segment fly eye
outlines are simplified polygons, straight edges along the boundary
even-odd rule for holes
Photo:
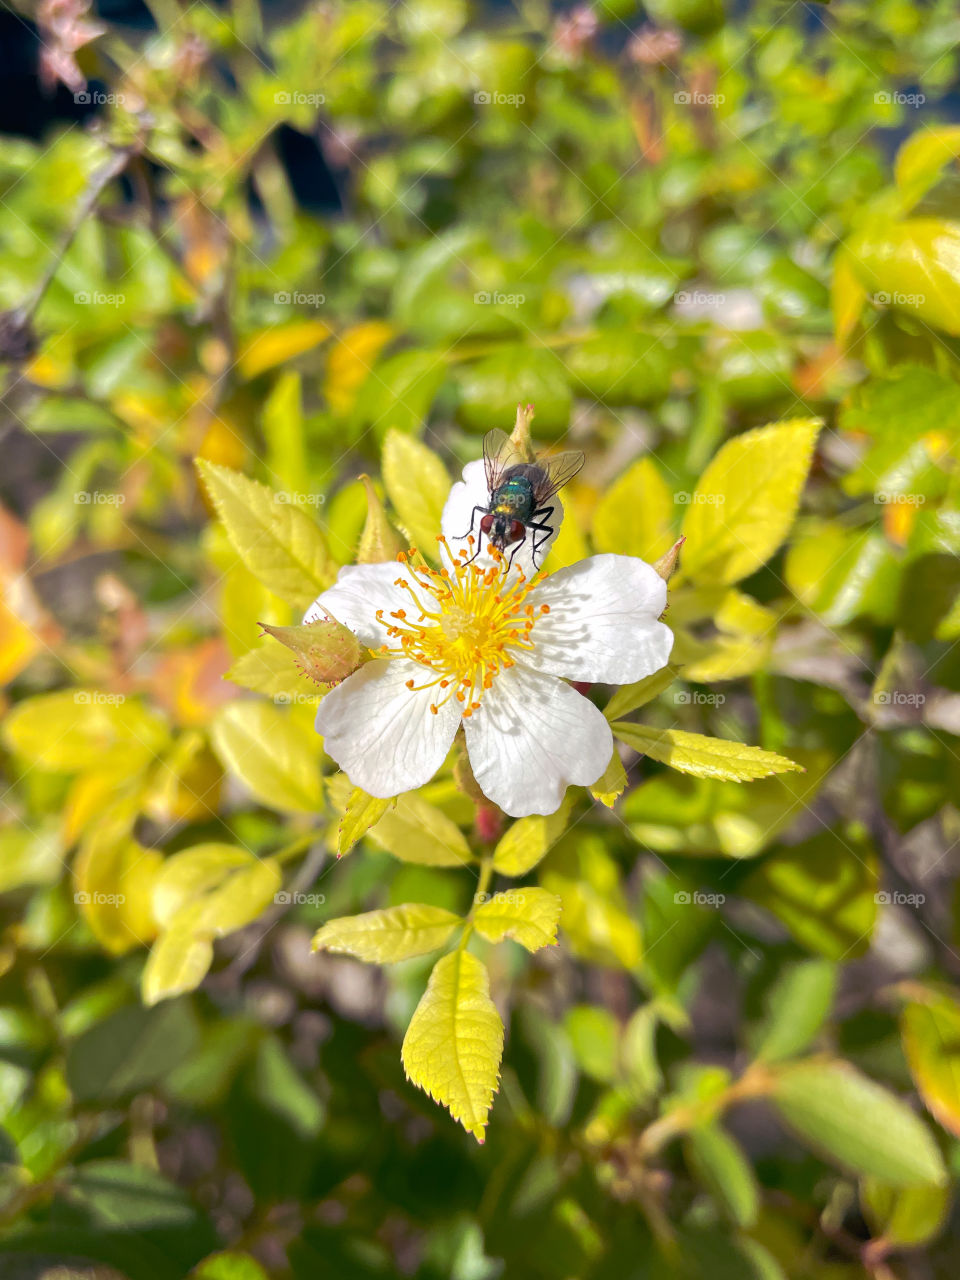
[[[525,531],[525,526],[521,521],[513,520],[510,526],[508,541],[511,543],[520,541],[524,537]]]
[[[481,519],[480,524],[480,528],[483,534],[489,534],[492,527],[494,518],[492,514],[486,514]]]

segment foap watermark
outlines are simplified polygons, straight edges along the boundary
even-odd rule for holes
[[[281,890],[274,895],[274,904],[287,906],[292,905],[323,906],[326,902],[325,894],[307,893],[296,890],[291,891]]]
[[[295,692],[282,692],[274,695],[272,701],[278,706],[301,705],[317,706],[323,698],[321,694],[310,694],[297,691]]]
[[[526,300],[526,296],[521,293],[506,293],[498,291],[489,292],[481,291],[474,294],[474,305],[488,305],[507,306],[516,308],[522,306]]]
[[[79,105],[123,105],[126,101],[125,95],[121,93],[107,93],[97,90],[85,90],[74,93],[74,102]]]
[[[321,293],[307,293],[299,291],[279,291],[274,294],[274,305],[288,305],[305,306],[317,308],[323,306],[326,301],[326,296]]]
[[[726,502],[725,494],[715,493],[706,493],[681,491],[674,494],[674,503],[684,505],[700,505],[721,506]]]
[[[474,103],[478,105],[490,105],[521,106],[527,101],[524,94],[510,94],[497,91],[485,91],[481,90],[474,93]]]
[[[83,891],[78,891],[73,896],[76,905],[94,905],[121,906],[127,901],[124,894],[110,894],[97,891],[93,892]]]
[[[526,900],[526,895],[520,890],[508,890],[492,894],[484,892],[479,892],[474,895],[474,904],[481,905],[491,902],[495,899],[498,904],[511,906],[522,907]]]
[[[878,105],[898,105],[912,107],[922,106],[926,101],[926,95],[921,92],[905,92],[897,90],[891,91],[878,91],[874,96],[874,102]]]
[[[709,693],[694,690],[690,691],[679,691],[672,696],[676,705],[689,705],[722,706],[726,701],[726,695],[719,693]]]
[[[887,491],[878,491],[874,497],[874,503],[880,505],[894,505],[923,506],[926,501],[926,495],[917,493],[899,493]]]
[[[674,294],[674,303],[679,306],[710,307],[724,306],[726,300],[726,294],[696,290],[690,291],[680,291]]]
[[[126,500],[125,496],[116,492],[99,491],[79,491],[74,494],[74,503],[78,505],[105,506],[119,506],[124,504]]]
[[[724,104],[727,97],[721,93],[705,93],[698,91],[678,91],[673,95],[675,103],[679,105],[706,106],[715,107]]]
[[[121,293],[106,293],[98,291],[79,291],[74,293],[74,303],[78,305],[94,305],[119,307],[124,305],[126,301],[125,295]]]
[[[119,706],[126,702],[126,694],[91,690],[78,690],[74,692],[73,699],[76,705]]]
[[[898,706],[919,707],[925,705],[926,697],[923,693],[898,690],[883,690],[873,694],[873,701],[876,705],[885,706]]]
[[[909,906],[914,907],[922,905],[926,900],[926,895],[921,893],[905,893],[901,891],[879,891],[874,896],[874,901],[877,905],[886,906],[892,905],[897,906]]]
[[[292,491],[276,491],[273,495],[275,501],[282,505],[302,505],[318,507],[324,505],[326,500],[325,495]]]
[[[926,295],[921,293],[905,293],[897,291],[891,292],[882,291],[870,295],[870,301],[875,306],[899,306],[916,307],[923,306],[926,302]]]
[[[304,105],[314,107],[323,106],[326,101],[325,94],[313,92],[307,93],[300,91],[279,91],[274,94],[274,101],[276,105]]]
[[[721,893],[708,893],[701,891],[680,891],[674,893],[674,903],[680,905],[690,905],[712,907],[718,907],[724,904],[727,897]]]

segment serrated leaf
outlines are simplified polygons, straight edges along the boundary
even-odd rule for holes
[[[617,736],[640,753],[685,773],[700,777],[725,779],[731,781],[746,781],[791,771],[802,771],[802,766],[778,754],[744,744],[678,730],[665,730],[618,721],[611,726]]]
[[[327,549],[323,535],[317,524],[300,506],[274,493],[270,488],[235,471],[201,459],[197,465],[231,542],[246,567],[271,591],[298,609],[304,610],[336,579],[337,567]]]
[[[795,419],[749,431],[725,443],[705,470],[686,510],[682,532],[687,539],[677,576],[712,585],[731,584],[756,571],[778,549],[793,522],[821,423],[814,419]]]
[[[456,824],[442,812],[417,794],[411,792],[400,796],[394,807],[369,829],[368,836],[372,842],[403,861],[437,867],[467,866],[473,859],[468,842]]]
[[[412,541],[425,556],[436,558],[436,538],[441,534],[441,514],[451,487],[449,476],[441,458],[418,440],[392,428],[387,433],[383,445],[382,470],[385,488],[402,526]]]
[[[346,854],[383,816],[394,801],[371,796],[358,787],[352,787],[338,830],[337,851],[339,856]]]
[[[304,675],[293,654],[290,650],[268,638],[264,643],[238,657],[225,677],[243,688],[280,700],[290,700],[309,697],[320,698],[321,690]]]
[[[312,949],[347,954],[368,962],[390,963],[426,954],[442,947],[451,937],[463,919],[444,908],[423,904],[405,904],[394,907],[331,920],[314,935]]]
[[[904,1006],[901,1016],[901,1036],[904,1053],[916,1086],[927,1108],[943,1127],[956,1136],[960,1136],[960,1004],[947,995],[917,987],[916,998]]]
[[[616,801],[626,788],[627,778],[623,764],[618,752],[615,748],[609,764],[600,779],[589,788],[591,796],[609,808],[613,807]]]
[[[929,1184],[942,1185],[946,1179],[942,1157],[929,1131],[904,1102],[844,1062],[814,1059],[779,1070],[774,1077],[770,1097],[789,1126],[818,1152],[855,1173],[875,1176],[895,1188]]]
[[[474,915],[474,927],[482,937],[491,942],[498,942],[509,936],[531,952],[556,943],[557,926],[562,906],[560,897],[541,888],[533,887],[496,893],[492,898],[479,906]]]
[[[677,678],[680,672],[680,667],[670,664],[640,681],[620,687],[614,694],[603,713],[608,720],[617,720],[653,700],[668,688]]]
[[[673,541],[673,523],[677,510],[672,494],[653,460],[645,456],[634,462],[606,491],[598,503],[593,520],[593,540],[598,551],[635,556],[652,563],[668,551]]]
[[[494,869],[497,873],[510,876],[522,876],[536,866],[567,828],[571,804],[565,800],[558,811],[548,816],[534,815],[518,819],[506,831],[496,846],[493,862]]]
[[[438,961],[431,974],[428,986],[414,1013],[403,1042],[402,1061],[408,1079],[449,1110],[451,1115],[482,1143],[488,1115],[499,1078],[504,1033],[503,1024],[489,994],[489,981],[485,965],[469,952],[460,949]]]
[[[224,767],[244,784],[258,801],[274,809],[297,812],[315,812],[323,807],[323,794],[317,756],[319,741],[310,731],[275,707],[261,702],[243,701],[230,704],[218,713],[212,727],[213,746]]]

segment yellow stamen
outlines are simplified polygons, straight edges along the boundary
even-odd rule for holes
[[[416,608],[416,621],[404,609],[392,610],[386,623],[381,609],[377,615],[393,644],[381,647],[383,656],[408,658],[433,671],[436,678],[418,686],[408,680],[407,687],[418,691],[435,686],[447,693],[430,707],[435,714],[452,696],[463,706],[464,717],[478,709],[484,691],[492,687],[494,677],[502,670],[514,666],[518,651],[532,651],[531,635],[537,616],[550,611],[543,605],[538,613],[526,600],[535,585],[519,570],[509,577],[505,559],[495,551],[496,565],[488,569],[452,556],[445,541],[439,539],[450,556],[451,568],[432,569],[423,562],[405,565],[406,574],[394,583],[407,592]]]

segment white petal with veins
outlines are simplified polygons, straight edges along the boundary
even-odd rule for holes
[[[666,606],[667,586],[651,566],[638,558],[603,553],[559,570],[535,587],[528,600],[538,613],[542,605],[549,605],[550,613],[538,617],[532,632],[534,651],[523,661],[541,672],[583,681],[625,684],[643,679],[666,665],[673,645],[673,633],[658,618]]]
[[[461,705],[452,698],[434,714],[430,708],[437,695],[437,687],[408,689],[408,680],[421,687],[434,679],[433,673],[411,660],[374,660],[364,665],[325,696],[316,715],[316,730],[324,736],[324,749],[348,775],[353,785],[378,798],[388,798],[419,787],[431,779],[446,757],[461,719]]]
[[[613,748],[612,732],[604,716],[593,704],[562,681],[518,664],[500,674],[484,695],[480,708],[464,721],[468,753],[474,776],[486,796],[512,817],[553,813],[559,808],[567,785],[589,785],[597,780],[609,763]]]

